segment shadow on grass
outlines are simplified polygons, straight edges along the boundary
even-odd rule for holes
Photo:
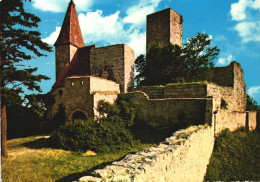
[[[24,146],[31,149],[37,149],[48,148],[52,148],[48,143],[49,138],[40,138],[38,139],[37,139],[33,141],[22,144]]]
[[[77,173],[71,174],[56,181],[57,182],[67,182],[78,181],[79,178],[86,176],[94,176],[90,173],[97,169],[102,169],[109,165],[110,165],[115,161],[110,161],[112,162],[104,162],[95,166],[88,170],[84,172]],[[124,156],[116,160],[117,161],[119,161],[126,157],[125,156],[130,154],[134,154],[136,152],[132,152],[128,154],[127,154]]]

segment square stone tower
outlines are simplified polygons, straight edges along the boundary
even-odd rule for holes
[[[182,46],[182,26],[183,20],[182,16],[170,8],[151,14],[147,16],[147,27],[146,52],[148,52],[150,48],[153,44],[158,44],[162,46],[166,46],[170,43],[172,44],[176,44],[180,46]]]

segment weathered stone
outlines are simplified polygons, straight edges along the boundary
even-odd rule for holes
[[[77,181],[82,182],[101,182],[101,179],[96,177],[90,176],[86,176],[82,177]]]

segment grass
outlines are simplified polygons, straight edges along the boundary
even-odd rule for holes
[[[22,138],[9,140],[7,141],[9,158],[7,159],[2,158],[1,170],[2,174],[2,180],[5,182],[19,182],[42,181],[46,182],[57,181],[61,181],[63,182],[76,180],[81,177],[87,174],[96,168],[101,168],[110,163],[116,160],[120,159],[129,153],[138,151],[142,149],[154,145],[146,143],[137,144],[131,148],[127,148],[113,153],[114,152],[103,154],[98,154],[95,156],[85,156],[81,153],[74,152],[57,149],[47,148],[47,139],[43,137],[31,136],[33,137]]]
[[[205,178],[205,181],[260,181],[260,133],[256,132],[257,131],[249,132],[245,131],[245,129],[241,129],[232,133],[228,130],[224,130],[218,138],[216,138],[213,154],[210,160],[210,164],[209,164]]]

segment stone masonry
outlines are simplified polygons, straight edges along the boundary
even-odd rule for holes
[[[148,52],[150,48],[153,44],[158,44],[162,46],[166,46],[170,43],[174,45],[175,44],[180,45],[178,46],[182,47],[182,25],[183,21],[182,16],[177,13],[170,8],[151,14],[147,16],[147,31],[146,48],[146,52]]]

